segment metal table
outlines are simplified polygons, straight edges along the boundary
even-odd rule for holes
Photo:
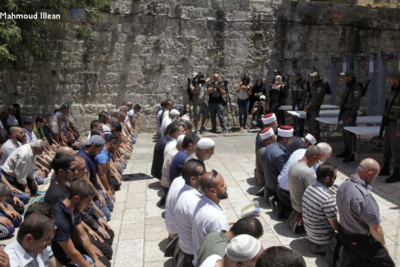
[[[339,106],[334,105],[330,105],[326,104],[328,105],[323,105],[321,106],[321,110],[340,109],[339,108]],[[284,105],[279,108],[280,110],[289,111],[294,111],[292,105]]]

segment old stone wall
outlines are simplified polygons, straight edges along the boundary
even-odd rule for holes
[[[223,80],[228,80],[232,100],[236,114],[236,99],[234,91],[243,74],[249,74],[254,81],[256,77],[262,77],[268,81],[272,81],[274,68],[281,68],[284,75],[299,67],[306,75],[314,66],[329,80],[331,55],[360,52],[397,51],[399,40],[399,13],[397,9],[372,8],[326,3],[308,2],[241,0],[161,0],[125,1],[113,1],[109,12],[103,12],[103,20],[98,22],[90,18],[83,20],[71,19],[67,13],[58,21],[46,21],[46,31],[41,36],[51,49],[52,56],[50,62],[27,59],[25,69],[17,71],[0,71],[0,109],[18,101],[23,107],[23,115],[32,117],[43,112],[52,112],[62,101],[71,103],[71,119],[80,131],[87,131],[91,120],[96,119],[99,112],[120,106],[125,99],[142,105],[144,111],[138,115],[138,124],[140,131],[155,132],[155,113],[161,101],[167,98],[173,99],[177,104],[187,104],[186,85],[188,76],[200,71],[208,75],[218,72]],[[81,24],[89,25],[94,32],[89,40],[79,41],[74,40],[74,30]],[[332,23],[332,11],[345,12],[345,23]]]

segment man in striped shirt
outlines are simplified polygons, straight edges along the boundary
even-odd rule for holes
[[[308,238],[311,243],[310,250],[313,253],[326,253],[328,249],[330,240],[334,233],[334,231],[338,231],[339,225],[337,218],[337,209],[335,200],[328,191],[328,188],[334,184],[337,176],[337,167],[330,163],[324,163],[317,168],[317,182],[306,189],[302,199],[302,208],[304,225]]]

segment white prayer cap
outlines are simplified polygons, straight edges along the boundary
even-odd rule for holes
[[[265,95],[261,95],[259,99],[261,100],[265,100],[266,98],[266,96]]]
[[[317,142],[316,138],[312,135],[311,134],[307,134],[305,138],[313,145],[315,145]]]
[[[185,135],[183,134],[181,135],[177,138],[177,144],[179,144],[183,143],[183,142]]]
[[[185,114],[186,115],[184,115],[180,118],[182,121],[186,121],[189,120],[190,122],[190,117],[189,116]]]
[[[208,138],[203,138],[199,140],[197,144],[197,148],[200,149],[208,149],[215,146],[215,142],[212,139]]]
[[[274,133],[273,129],[270,127],[268,127],[264,129],[260,132],[260,136],[262,140],[264,140],[270,138]]]
[[[274,113],[270,113],[265,115],[264,116],[262,119],[263,122],[265,126],[266,125],[273,123],[275,120],[276,122],[276,117]]]
[[[170,115],[180,115],[179,111],[175,109],[173,109],[170,111]]]
[[[246,234],[242,234],[237,236],[231,240],[225,251],[226,256],[232,260],[234,261],[238,261],[243,262],[248,261],[256,257],[259,252],[261,248],[261,244],[258,240],[251,236]]]
[[[292,137],[293,135],[294,130],[293,129],[291,126],[283,125],[279,128],[278,129],[278,136],[286,138]]]

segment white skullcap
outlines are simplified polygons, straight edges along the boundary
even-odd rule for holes
[[[276,117],[274,113],[270,113],[265,115],[264,116],[262,119],[262,123],[263,121],[264,125],[267,125],[273,123],[275,120],[276,122]]]
[[[243,262],[248,261],[256,257],[259,252],[261,248],[261,244],[258,240],[251,236],[246,234],[242,234],[237,236],[231,240],[225,251],[226,256],[232,260],[238,262],[238,261]]]
[[[183,142],[185,135],[180,135],[177,139],[177,144],[179,144],[183,143]]]
[[[261,100],[264,99],[265,101],[266,97],[265,95],[261,95],[259,99]]]
[[[274,132],[272,128],[270,127],[268,127],[264,129],[260,132],[260,136],[262,140],[263,140],[270,138],[273,134],[274,136]]]
[[[278,129],[278,136],[286,138],[292,137],[293,135],[294,130],[293,129],[291,126],[283,125],[279,128]]]
[[[212,139],[208,138],[203,138],[199,140],[197,144],[197,148],[200,149],[208,149],[215,146],[215,142]]]
[[[312,135],[311,134],[307,134],[305,138],[313,145],[315,145],[317,142],[316,138]]]
[[[187,117],[189,116],[183,115],[180,119],[183,121],[190,121],[190,118]]]
[[[179,111],[175,109],[173,109],[170,111],[170,115],[180,115]]]

